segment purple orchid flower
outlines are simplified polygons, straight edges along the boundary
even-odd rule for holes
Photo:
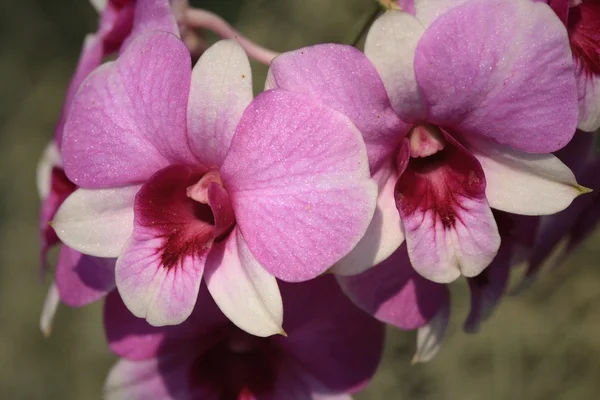
[[[247,56],[235,41],[221,41],[205,52],[191,72],[190,54],[181,40],[169,32],[150,32],[132,41],[115,62],[105,64],[90,75],[76,95],[67,121],[62,149],[67,176],[80,187],[63,203],[52,223],[61,240],[78,251],[100,257],[118,257],[115,272],[118,291],[131,312],[156,326],[181,323],[192,313],[202,278],[222,311],[239,327],[260,337],[281,332],[282,304],[275,277],[292,282],[315,278],[348,253],[362,237],[374,211],[377,189],[369,174],[366,149],[360,133],[349,119],[303,95],[277,90],[265,92],[252,101],[251,72]]]
[[[281,283],[281,290],[286,312],[283,325],[288,335],[265,338],[252,336],[232,325],[218,309],[204,286],[200,290],[198,303],[190,318],[180,325],[160,328],[153,327],[129,313],[116,292],[108,296],[105,305],[105,323],[108,340],[112,350],[122,357],[109,374],[105,388],[105,399],[233,399],[242,400],[285,399],[350,400],[349,394],[358,391],[369,382],[381,358],[384,338],[384,326],[354,306],[338,288],[333,276],[328,275],[300,284]]]
[[[579,120],[578,129],[585,131],[594,131],[600,128],[600,1],[596,0],[541,0],[548,3],[567,27],[574,61],[579,95]]]
[[[411,263],[418,273],[432,281],[446,284],[460,276],[474,277],[490,264],[500,247],[500,236],[490,208],[526,215],[550,214],[562,210],[586,189],[577,184],[572,172],[551,153],[564,146],[574,134],[577,122],[577,94],[568,39],[563,25],[547,5],[524,0],[497,1],[487,0],[420,0],[414,2],[415,15],[390,10],[373,24],[367,37],[364,55],[352,47],[340,45],[319,45],[284,54],[272,61],[267,86],[308,94],[350,117],[363,134],[367,147],[372,175],[379,185],[378,207],[367,233],[356,249],[334,267],[333,272],[346,275],[359,273],[389,257],[405,239]]]

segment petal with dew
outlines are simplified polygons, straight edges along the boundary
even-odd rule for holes
[[[396,200],[404,229],[408,251],[413,267],[424,277],[438,283],[448,283],[463,275],[469,277],[478,275],[491,262],[499,248],[500,238],[493,215],[485,197],[485,177],[482,169],[477,160],[457,143],[448,144],[443,150],[431,157],[412,159],[398,181],[396,188]]]
[[[447,286],[429,281],[418,274],[411,265],[407,253],[406,246],[402,246],[387,259],[369,270],[359,275],[348,277],[337,276],[338,281],[346,294],[354,303],[379,320],[393,325],[404,330],[412,330],[426,325],[439,311],[449,303],[449,292]]]
[[[480,135],[520,150],[538,153],[546,153],[557,150],[567,144],[574,134],[577,123],[577,96],[569,44],[565,28],[550,8],[546,5],[525,0],[499,2],[495,0],[472,0],[441,15],[424,33],[416,50],[415,61],[416,78],[429,109],[429,122],[443,126],[449,126],[466,135]]]
[[[589,190],[577,184],[575,177],[571,170],[555,156],[551,154],[534,154],[522,152],[484,139],[476,138],[468,138],[469,149],[479,162],[485,174],[486,184],[486,196],[491,207],[500,210],[517,214],[528,215],[542,215],[555,213],[564,209],[570,205],[575,198]]]
[[[78,189],[66,199],[58,210],[52,222],[52,226],[61,241],[76,250],[86,254],[101,257],[117,257],[121,252],[127,240],[133,231],[133,205],[135,196],[141,186],[137,185],[114,189],[100,189],[94,190]]]
[[[186,109],[189,92],[191,69],[190,55],[183,43],[173,35],[163,32],[154,32],[139,36],[115,62],[105,64],[93,72],[83,83],[74,99],[65,127],[62,149],[66,174],[75,184],[88,188],[105,188],[144,182],[155,172],[171,163],[193,163],[195,159],[189,147],[186,131]]]
[[[246,110],[235,134],[231,148],[221,169],[223,182],[231,197],[239,228],[249,248],[260,264],[278,278],[290,281],[302,281],[316,277],[349,253],[363,236],[372,218],[376,204],[377,186],[370,176],[366,150],[359,132],[349,119],[327,107],[305,96],[281,90],[272,90],[259,95]]]
[[[115,280],[114,275],[115,263],[115,259],[94,257],[82,254],[66,246],[62,246],[59,255],[57,263],[55,281],[60,294],[61,301],[67,305],[73,307],[81,307],[87,305],[100,299],[115,288]]]
[[[371,167],[374,172],[393,150],[395,142],[399,142],[410,127],[398,118],[391,106],[388,96],[377,71],[364,54],[351,46],[335,44],[321,44],[285,53],[274,59],[269,70],[266,84],[267,88],[277,88],[305,94],[340,112],[349,117],[363,135],[367,148]]]
[[[380,169],[373,177],[379,184],[380,190],[374,215],[365,234],[352,251],[333,266],[329,271],[337,274],[347,276],[359,274],[388,258],[404,241],[404,235],[402,231],[399,213],[396,207],[394,195],[395,186],[398,179],[398,175],[393,167]]]
[[[282,328],[283,316],[283,309],[281,297],[276,279],[265,270],[252,255],[238,229],[234,229],[225,240],[214,244],[209,254],[205,277],[208,289],[219,308],[233,323],[241,329],[253,335],[263,337],[284,333]]]
[[[201,57],[193,69],[190,96],[188,104],[187,122],[190,144],[198,159],[208,166],[221,166],[229,148],[235,130],[244,110],[253,98],[251,68],[247,57],[241,46],[234,40],[223,40],[210,47]]]
[[[415,52],[419,40],[423,34],[424,28],[415,17],[405,12],[392,11],[386,13],[374,22],[368,33],[365,44],[365,54],[375,66],[384,84],[393,107],[403,121],[412,122],[425,119],[427,115],[427,109],[415,79],[414,64]]]

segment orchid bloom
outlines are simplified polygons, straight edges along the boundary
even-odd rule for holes
[[[175,22],[170,13],[168,0],[143,1],[134,5],[133,1],[111,1],[103,5],[98,32],[86,37],[76,69],[67,89],[64,102],[54,133],[52,140],[45,150],[38,165],[37,178],[38,189],[42,202],[40,221],[41,241],[41,274],[45,274],[47,267],[47,254],[50,248],[61,243],[50,223],[61,204],[77,187],[64,173],[61,151],[61,147],[64,127],[76,91],[87,76],[102,63],[103,58],[116,52],[131,34],[140,34],[149,29],[162,29],[175,26]],[[84,306],[101,298],[115,287],[114,276],[114,259],[102,259],[86,255],[61,244],[56,268],[55,282],[51,285],[41,317],[41,329],[47,335],[51,332],[53,315],[59,302],[74,307]],[[96,1],[94,6],[101,6]]]
[[[447,330],[450,318],[450,293],[447,285],[432,282],[419,275],[411,266],[407,253],[406,244],[402,246],[383,262],[360,274],[352,276],[337,276],[338,281],[344,291],[354,303],[377,319],[403,330],[417,330],[417,348],[412,362],[426,362],[431,360],[439,351]],[[478,332],[482,321],[488,318],[506,293],[511,268],[521,261],[524,250],[531,247],[537,226],[537,217],[516,215],[495,211],[494,216],[497,221],[502,241],[499,251],[489,266],[477,276],[467,279],[471,297],[471,308],[464,324],[464,330],[469,333]]]
[[[347,118],[305,96],[280,90],[267,91],[252,101],[251,71],[247,56],[235,41],[221,41],[206,51],[191,72],[190,54],[181,40],[172,33],[155,31],[138,36],[115,61],[104,65],[89,76],[76,95],[66,125],[62,147],[66,174],[80,188],[67,198],[54,218],[53,225],[62,242],[81,252],[100,257],[118,257],[115,270],[117,290],[132,313],[156,326],[179,324],[192,313],[202,279],[221,310],[239,327],[261,337],[281,332],[282,304],[275,277],[293,282],[315,278],[348,253],[362,237],[372,217],[377,193],[376,184],[370,179],[366,149],[359,131]]]
[[[600,128],[600,1],[596,0],[542,0],[551,6],[567,28],[574,60],[579,97],[579,120],[578,129],[590,132]]]
[[[562,210],[586,189],[577,184],[572,172],[551,153],[564,146],[574,134],[577,122],[577,95],[568,40],[564,26],[547,5],[526,0],[415,0],[414,15],[399,11],[388,11],[373,24],[366,39],[365,55],[350,46],[327,44],[305,48],[279,56],[271,64],[267,86],[307,94],[351,118],[364,136],[368,151],[371,173],[379,185],[378,205],[369,229],[354,251],[334,266],[333,272],[346,275],[359,273],[389,257],[405,239],[412,266],[424,277],[437,283],[448,283],[462,275],[476,277],[494,258],[500,246],[500,236],[490,208],[525,215],[550,214]]]
[[[369,382],[379,363],[383,349],[384,326],[357,308],[343,295],[332,276],[328,275],[300,284],[281,283],[281,291],[286,312],[283,325],[288,335],[265,338],[252,336],[232,325],[212,302],[206,288],[202,286],[198,303],[192,315],[182,325],[159,328],[153,327],[130,314],[115,292],[108,296],[105,305],[105,325],[110,348],[122,358],[110,372],[105,387],[105,398],[110,400],[123,399],[133,400],[152,399],[285,399],[350,400],[349,393],[358,391]]]

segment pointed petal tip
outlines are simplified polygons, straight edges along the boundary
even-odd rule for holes
[[[577,184],[575,187],[576,189],[579,193],[579,195],[581,195],[593,192],[593,189]]]
[[[288,336],[288,335],[284,329],[282,327],[279,333],[281,335],[287,338]]]

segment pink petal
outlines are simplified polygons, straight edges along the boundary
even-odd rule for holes
[[[344,393],[357,391],[369,382],[379,363],[382,354],[384,337],[384,326],[353,305],[340,289],[332,275],[326,275],[302,284],[281,283],[281,289],[285,304],[285,315],[284,327],[288,334],[287,338],[277,337],[278,343],[299,361],[301,365],[331,393]]]
[[[144,318],[153,326],[175,325],[184,321],[191,313],[194,307],[200,284],[206,259],[206,254],[193,254],[179,258],[176,265],[164,266],[161,257],[164,240],[160,238],[141,240],[136,238],[151,237],[152,233],[140,228],[129,242],[126,249],[117,261],[115,274],[117,287],[128,309],[137,317]]]
[[[449,314],[450,312],[449,305],[448,305],[440,310],[433,319],[430,320],[428,324],[420,328],[417,333],[417,348],[414,356],[412,360],[412,364],[419,363],[423,363],[431,361],[439,351],[440,349],[446,334],[449,322]]]
[[[446,286],[429,281],[417,274],[410,263],[405,245],[383,262],[363,273],[352,277],[338,277],[338,281],[346,294],[361,308],[379,320],[393,325],[404,330],[411,330],[424,326],[439,312],[442,307],[446,307],[450,300],[448,290]]]
[[[240,234],[238,229],[234,229],[225,240],[214,244],[209,254],[206,267],[206,281],[208,289],[221,311],[239,328],[253,335],[263,337],[282,333],[283,309],[281,297],[276,279],[265,270],[255,259]]]
[[[84,255],[66,246],[62,246],[59,255],[56,268],[56,275],[55,279],[60,295],[61,301],[67,305],[73,307],[81,307],[87,305],[100,299],[115,288],[115,276],[114,278],[115,259],[100,258]]]
[[[72,104],[75,95],[81,84],[90,73],[101,64],[104,53],[104,49],[102,43],[102,37],[98,34],[94,35],[86,35],[77,66],[67,89],[65,98],[54,133],[54,139],[59,147],[61,146],[63,133],[68,113]]]
[[[179,37],[179,29],[171,9],[169,0],[145,0],[135,2],[135,10],[133,24],[133,28],[128,38],[123,45],[124,49],[129,42],[144,34],[156,31],[168,32]]]
[[[140,187],[135,185],[114,189],[102,189],[96,190],[78,189],[63,202],[53,219],[52,226],[62,242],[74,249],[83,253],[100,257],[118,257],[133,230],[133,204],[134,198]]]
[[[135,215],[133,235],[116,265],[116,277],[117,287],[124,302],[135,316],[146,319],[150,324],[157,326],[179,324],[190,315],[195,305],[208,252],[215,238],[213,222],[214,216],[209,205],[199,203],[186,195],[187,188],[199,180],[207,171],[202,167],[172,166],[157,172],[140,190],[135,199]]]
[[[387,12],[376,20],[370,28],[365,44],[365,54],[374,64],[384,84],[392,104],[395,110],[403,121],[410,122],[426,119],[427,115],[427,109],[415,79],[414,65],[415,51],[420,38],[423,34],[424,28],[416,18],[406,12]]]
[[[389,257],[404,241],[404,235],[401,228],[400,217],[396,205],[394,195],[395,186],[399,176],[391,165],[386,168],[381,168],[373,177],[379,184],[380,190],[374,215],[364,236],[349,254],[344,257],[329,270],[333,273],[343,275],[356,275],[381,262]],[[388,164],[392,164],[390,159]]]
[[[568,207],[577,196],[586,193],[587,189],[579,185],[570,169],[555,156],[551,154],[534,154],[522,152],[487,140],[474,137],[468,140],[470,150],[480,163],[484,171],[487,184],[486,189],[486,196],[491,207],[503,211],[525,215],[542,215],[555,213]]]
[[[240,231],[257,261],[278,278],[290,281],[300,281],[314,278],[348,254],[363,236],[371,220],[375,208],[377,189],[370,177],[365,147],[360,134],[349,120],[339,113],[304,96],[281,90],[272,90],[259,95],[245,111],[221,171],[224,184],[230,195]]]
[[[471,309],[464,326],[465,331],[472,333],[478,332],[481,322],[489,317],[497,305],[501,298],[505,293],[508,283],[511,264],[511,253],[510,245],[505,245],[504,241],[497,255],[490,265],[480,275],[469,279],[469,286],[471,294]]]
[[[187,115],[188,133],[190,144],[198,159],[208,166],[221,166],[229,148],[235,130],[244,110],[253,98],[251,69],[248,59],[244,51],[235,40],[223,40],[210,47],[200,58],[193,70],[190,96]]]
[[[425,158],[411,159],[406,170],[401,176],[396,187],[396,199],[405,233],[408,251],[413,267],[424,277],[438,283],[448,283],[463,275],[469,277],[478,275],[492,260],[496,254],[500,243],[497,227],[485,197],[485,178],[481,167],[475,158],[466,152],[458,143],[452,144],[448,143],[445,148],[434,156]]]
[[[104,56],[115,53],[121,48],[123,44],[129,37],[133,28],[135,9],[135,0],[116,0],[109,1],[101,14],[98,31],[98,35],[101,36]]]
[[[350,46],[333,44],[321,44],[282,54],[273,60],[267,79],[267,88],[278,88],[306,94],[349,117],[363,135],[366,143],[371,167],[375,170],[380,163],[393,151],[393,143],[399,141],[410,127],[398,119],[391,106],[390,101],[377,71],[369,61],[361,52]]]
[[[548,6],[528,1],[473,0],[451,10],[436,20],[426,31],[419,43],[415,58],[415,71],[418,84],[429,107],[429,121],[437,125],[452,126],[458,131],[470,135],[478,134],[523,151],[542,153],[554,151],[564,146],[572,138],[577,122],[576,89],[568,40],[564,27]]]
[[[80,187],[95,188],[121,186],[145,181],[155,172],[169,163],[186,162],[191,163],[195,160],[189,148],[186,132],[185,113],[189,91],[190,73],[190,57],[186,47],[178,38],[163,32],[156,32],[139,36],[115,62],[106,64],[94,71],[82,85],[74,100],[65,128],[62,148],[67,176]]]

